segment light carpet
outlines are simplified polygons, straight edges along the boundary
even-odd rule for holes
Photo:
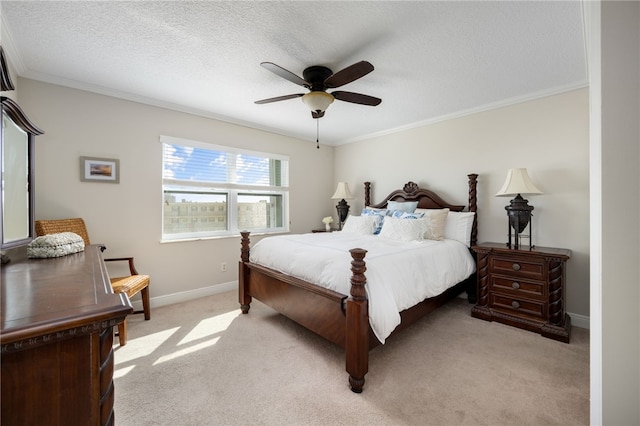
[[[512,327],[470,317],[470,304],[462,299],[456,299],[371,351],[369,367],[363,394],[350,392],[342,349],[308,331],[255,300],[248,315],[240,314],[236,291],[153,309],[151,321],[144,321],[140,314],[128,318],[128,343],[123,347],[115,346],[115,425],[415,425],[589,425],[589,330],[573,327],[570,345]]]

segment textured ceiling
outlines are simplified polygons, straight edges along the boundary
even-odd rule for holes
[[[0,4],[2,19],[2,42],[5,52],[20,76],[190,112],[316,142],[316,122],[299,98],[265,105],[254,105],[255,100],[302,92],[306,90],[260,67],[260,62],[271,61],[300,76],[309,65],[325,65],[335,72],[360,60],[370,61],[376,70],[362,78],[340,88],[381,98],[381,106],[371,107],[335,101],[320,121],[320,142],[335,145],[423,124],[459,114],[586,86],[587,80],[582,5],[579,1],[428,2],[364,1],[350,2],[247,2],[235,1],[175,2],[125,1],[102,2],[86,1],[16,2],[3,0]]]

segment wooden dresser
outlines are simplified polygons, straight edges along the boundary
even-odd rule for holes
[[[504,244],[494,243],[484,243],[471,247],[477,254],[477,303],[472,309],[472,316],[490,321],[496,321],[539,333],[546,337],[568,343],[570,338],[571,324],[570,317],[565,312],[565,262],[571,257],[571,251],[566,249],[542,247],[517,249],[509,249]]]
[[[1,278],[1,425],[45,424],[50,425],[109,425],[114,423],[113,405],[114,401],[113,370],[113,327],[122,322],[133,309],[125,294],[113,294],[99,245],[86,246],[84,252],[53,259],[27,259],[2,265]]]

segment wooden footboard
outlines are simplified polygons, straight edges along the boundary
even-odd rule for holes
[[[368,311],[368,303],[365,289],[366,279],[364,273],[366,269],[364,259],[367,250],[359,249],[350,249],[352,260],[351,297],[332,291],[259,265],[249,262],[249,247],[250,243],[249,232],[241,232],[241,260],[239,264],[239,300],[243,314],[248,313],[251,301],[254,297],[290,319],[345,349],[347,369],[351,389],[358,393],[362,391],[365,376],[368,370],[368,358],[370,330]]]

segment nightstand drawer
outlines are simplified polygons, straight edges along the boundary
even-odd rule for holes
[[[524,276],[542,280],[544,279],[544,261],[533,258],[525,259],[521,259],[516,257],[506,258],[507,257],[492,256],[489,265],[491,272],[497,272],[510,275]]]
[[[527,297],[542,300],[546,297],[545,290],[545,282],[529,280],[518,277],[501,276],[497,275],[491,275],[489,285],[491,290],[509,294],[511,294],[515,297]]]
[[[492,293],[489,301],[490,307],[511,313],[517,312],[520,315],[527,315],[542,318],[546,318],[545,303],[532,301],[510,297],[502,294]]]

